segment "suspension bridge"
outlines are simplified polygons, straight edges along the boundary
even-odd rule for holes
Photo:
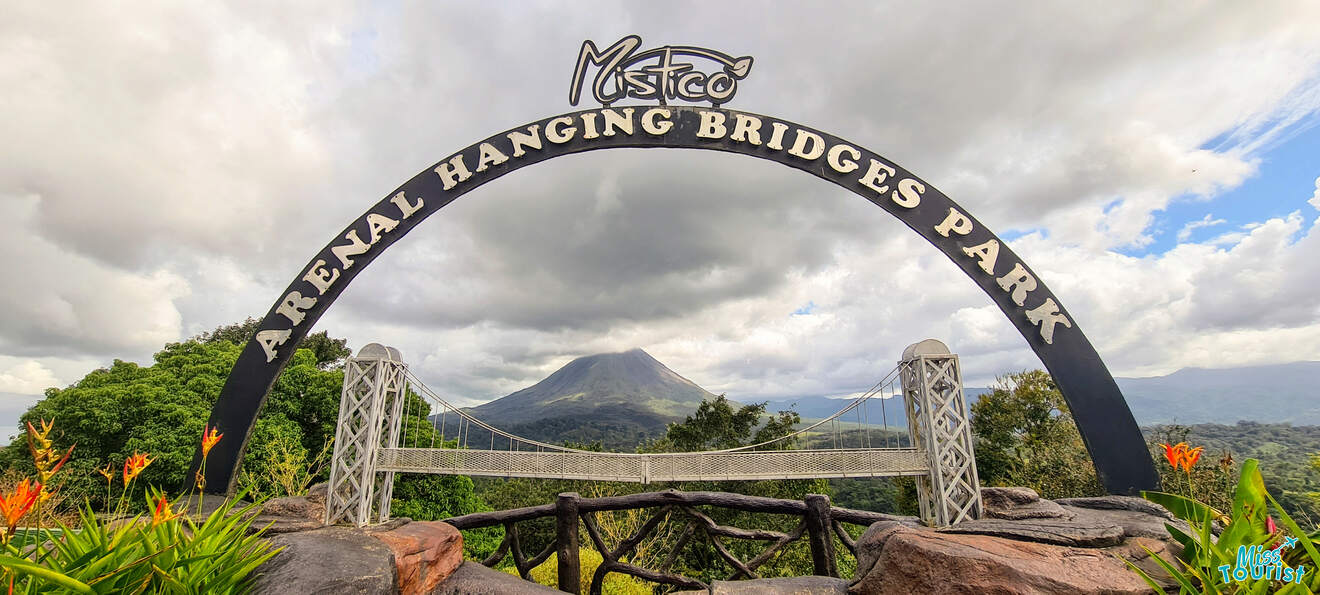
[[[958,359],[943,343],[930,339],[908,346],[898,364],[872,386],[833,414],[785,436],[741,447],[699,452],[661,453],[620,453],[583,450],[526,438],[493,426],[445,400],[410,371],[397,350],[373,342],[347,361],[327,499],[326,523],[349,522],[364,526],[373,517],[387,521],[394,474],[413,473],[636,482],[664,482],[916,476],[922,517],[939,526],[979,516],[981,504],[972,448],[972,437]],[[906,436],[891,430],[889,409],[902,407]],[[408,399],[409,388],[419,399]]]

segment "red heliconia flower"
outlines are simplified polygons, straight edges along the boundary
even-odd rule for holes
[[[180,514],[172,512],[168,498],[163,494],[161,494],[153,512],[152,527],[175,518]]]
[[[204,460],[208,456],[210,451],[214,446],[217,443],[223,438],[223,433],[218,433],[217,428],[206,426],[203,433],[202,440],[202,452]]]
[[[1266,525],[1267,532],[1272,535],[1278,533],[1278,528],[1272,517],[1273,516],[1267,516]]]
[[[125,460],[123,474],[123,478],[126,485],[138,476],[145,468],[155,461],[146,454],[136,452]]]
[[[1187,450],[1187,443],[1181,442],[1175,445],[1161,444],[1165,450],[1165,456],[1170,465],[1176,470],[1181,467]]]

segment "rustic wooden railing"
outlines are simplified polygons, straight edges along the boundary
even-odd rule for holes
[[[460,530],[504,526],[505,535],[497,550],[481,563],[491,568],[511,554],[515,567],[524,579],[553,553],[557,556],[559,590],[580,594],[579,521],[603,559],[590,581],[590,594],[600,594],[606,574],[616,572],[653,582],[688,588],[708,589],[707,583],[668,571],[697,532],[706,534],[719,556],[735,570],[728,579],[758,578],[757,569],[788,544],[805,536],[809,544],[815,575],[838,577],[834,536],[855,556],[856,544],[842,524],[866,525],[883,520],[916,521],[916,517],[903,517],[831,506],[828,496],[809,493],[803,501],[768,498],[720,492],[685,492],[671,490],[612,497],[582,498],[576,493],[561,493],[554,504],[491,512],[475,513],[445,520]],[[659,569],[649,569],[621,561],[662,524],[673,509],[681,510],[690,520],[678,540],[674,542]],[[793,515],[803,518],[789,533],[722,526],[695,507],[708,506],[758,513]],[[643,508],[660,508],[631,535],[612,548],[604,541],[594,513]],[[556,522],[556,539],[530,559],[522,549],[517,523],[552,516]],[[721,538],[773,542],[750,561],[739,559],[722,543]]]

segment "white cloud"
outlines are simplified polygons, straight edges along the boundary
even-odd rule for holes
[[[1183,226],[1176,235],[1179,242],[1184,242],[1190,239],[1192,232],[1197,229],[1210,227],[1223,224],[1227,222],[1225,219],[1215,219],[1212,214],[1207,214],[1200,220],[1190,221]]]
[[[36,360],[29,360],[11,366],[7,369],[0,371],[0,393],[14,393],[26,395],[35,395],[40,394],[47,388],[56,386],[58,382],[53,372]]]
[[[1307,202],[1317,209],[1320,209],[1320,177],[1317,177],[1315,184],[1316,187],[1313,196]]]
[[[0,216],[16,223],[7,240],[19,248],[9,276],[25,279],[0,292],[0,356],[39,361],[62,384],[109,357],[142,360],[161,345],[265,310],[305,260],[366,206],[427,165],[492,132],[567,109],[564,97],[571,63],[583,38],[605,43],[636,31],[647,45],[696,43],[753,55],[758,61],[732,107],[785,116],[842,135],[892,158],[936,185],[996,231],[1038,230],[1013,244],[1067,305],[1116,372],[1129,374],[1279,358],[1320,359],[1314,304],[1316,232],[1299,213],[1190,244],[1193,229],[1219,224],[1210,216],[1177,233],[1184,243],[1166,253],[1133,259],[1113,249],[1151,243],[1153,215],[1178,195],[1212,196],[1256,174],[1264,151],[1320,106],[1320,5],[1187,4],[1152,13],[1143,2],[1109,3],[1103,13],[1045,6],[1008,16],[995,4],[833,4],[831,10],[787,4],[600,5],[589,19],[563,20],[571,5],[330,4],[257,10],[163,3],[68,11],[52,3],[16,5],[0,23],[0,135]],[[567,158],[502,179],[445,209],[363,274],[319,326],[360,345],[372,340],[398,345],[434,387],[459,398],[493,398],[535,380],[576,355],[639,346],[713,390],[748,395],[843,394],[873,382],[911,341],[938,336],[959,350],[972,380],[1039,364],[1005,318],[944,258],[869,203],[772,164],[723,155],[624,151]],[[789,316],[807,302],[818,305],[811,316]]]
[[[167,342],[178,339],[182,321],[173,301],[190,294],[188,283],[175,272],[163,267],[140,270],[127,270],[95,260],[64,247],[39,234],[33,217],[43,199],[37,195],[0,199],[0,217],[15,224],[6,240],[22,249],[21,256],[10,260],[6,274],[15,282],[8,291],[0,292],[0,350],[0,355],[53,356],[149,354]]]

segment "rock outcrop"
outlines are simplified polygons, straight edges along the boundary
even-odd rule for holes
[[[463,540],[460,532],[445,522],[415,522],[402,518],[363,529],[342,526],[322,527],[324,512],[324,490],[314,486],[308,496],[274,499],[266,503],[255,525],[268,526],[271,545],[283,550],[257,569],[253,593],[303,595],[311,593],[338,593],[419,595],[431,592],[462,565]]]
[[[848,592],[860,594],[1047,593],[1092,594],[1150,593],[1149,587],[1127,566],[1128,561],[1161,577],[1149,552],[1172,561],[1177,553],[1176,543],[1170,541],[1164,523],[1174,521],[1167,511],[1143,500],[1118,496],[1049,502],[1026,488],[989,488],[982,491],[986,512],[984,518],[941,529],[920,528],[889,521],[873,524],[857,542],[857,578]]]
[[[1048,501],[1026,488],[988,488],[983,490],[984,518],[936,530],[900,520],[875,522],[857,541],[857,569],[854,581],[824,577],[802,577],[713,582],[709,592],[729,595],[756,593],[808,595],[867,594],[883,595],[988,593],[1011,594],[1067,593],[1072,594],[1149,594],[1150,588],[1129,568],[1129,562],[1155,576],[1164,576],[1151,554],[1173,561],[1179,546],[1170,539],[1164,524],[1187,527],[1162,508],[1141,499],[1117,496]],[[447,523],[397,520],[365,529],[318,526],[324,513],[324,495],[277,499],[266,504],[260,520],[286,531],[270,536],[273,546],[285,548],[258,570],[254,593],[303,595],[310,593],[413,594],[554,593],[558,591],[462,559],[463,535]]]

